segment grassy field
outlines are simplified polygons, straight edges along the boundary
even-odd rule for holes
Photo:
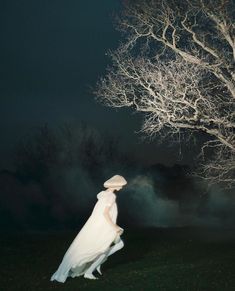
[[[126,230],[123,236],[125,247],[109,258],[102,267],[103,275],[97,280],[89,280],[82,277],[67,280],[64,284],[49,281],[51,275],[57,268],[66,250],[75,236],[77,232],[65,232],[45,234],[21,234],[2,235],[0,239],[1,260],[0,283],[0,291],[6,291],[10,290],[15,291],[64,290],[68,291],[87,290],[118,290],[123,291],[127,290],[146,291],[150,290],[163,291],[173,290],[188,291],[216,290],[220,291],[235,290],[235,230],[229,230],[219,231],[215,229],[188,228],[164,229]]]

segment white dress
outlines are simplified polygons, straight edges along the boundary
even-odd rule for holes
[[[65,254],[61,263],[57,271],[51,276],[51,281],[55,280],[59,282],[65,282],[68,276],[74,277],[83,275],[85,272],[96,258],[107,251],[112,243],[117,237],[117,233],[113,226],[109,224],[104,215],[104,210],[106,206],[111,206],[110,211],[110,216],[113,222],[116,224],[117,216],[118,213],[116,201],[116,196],[114,193],[106,191],[101,191],[97,196],[98,200],[93,210],[91,215],[87,221],[73,241],[69,248]]]

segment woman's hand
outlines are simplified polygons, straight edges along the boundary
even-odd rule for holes
[[[123,234],[124,230],[125,229],[123,229],[114,223],[111,218],[109,212],[110,208],[109,206],[105,208],[104,212],[104,216],[108,223],[112,226],[114,226],[115,229],[117,234],[120,236]]]
[[[117,225],[116,230],[117,234],[120,236],[123,234],[124,230],[124,229],[118,226]]]

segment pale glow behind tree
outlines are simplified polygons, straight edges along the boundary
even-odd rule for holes
[[[149,137],[160,136],[164,138],[170,135],[176,139],[179,133],[186,131],[190,134],[199,131],[208,135],[208,141],[204,143],[198,162],[201,166],[197,174],[212,183],[222,182],[227,186],[234,187],[235,157],[235,72],[234,68],[235,58],[235,11],[233,1],[218,0],[162,1],[152,0],[148,1],[127,1],[125,7],[123,15],[119,20],[119,28],[124,34],[124,41],[116,51],[110,53],[114,65],[109,69],[106,76],[100,80],[96,92],[98,100],[107,106],[114,107],[131,107],[136,111],[143,112],[145,119],[141,131]],[[214,155],[208,159],[207,154],[212,151]]]

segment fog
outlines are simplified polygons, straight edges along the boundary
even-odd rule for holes
[[[0,171],[0,213],[1,229],[6,230],[39,230],[66,229],[79,229],[88,218],[96,202],[96,195],[103,190],[103,182],[116,174],[123,175],[129,183],[117,195],[117,201],[119,212],[118,221],[122,226],[153,227],[211,226],[216,227],[234,227],[235,217],[235,196],[233,190],[226,191],[216,186],[209,188],[200,181],[193,178],[189,175],[190,169],[187,165],[176,165],[169,167],[158,164],[150,166],[142,165],[134,154],[121,146],[115,138],[105,136],[88,127],[71,128],[66,126],[56,131],[46,128],[42,128],[19,145],[15,152],[15,171]]]
[[[229,227],[234,227],[235,217],[235,198],[233,193],[228,191],[226,192],[216,186],[212,187],[208,190],[207,194],[201,195],[200,191],[202,188],[202,184],[197,190],[198,192],[192,200],[184,199],[175,200],[167,198],[163,191],[161,189],[154,186],[154,178],[149,176],[139,175],[130,180],[125,194],[122,195],[122,202],[120,207],[123,206],[128,214],[131,223],[143,226],[166,227],[195,226]],[[181,189],[177,190],[184,192],[183,184]],[[172,188],[172,193],[174,194],[174,188]],[[192,185],[194,182],[192,178]],[[169,180],[168,183],[172,183]]]

